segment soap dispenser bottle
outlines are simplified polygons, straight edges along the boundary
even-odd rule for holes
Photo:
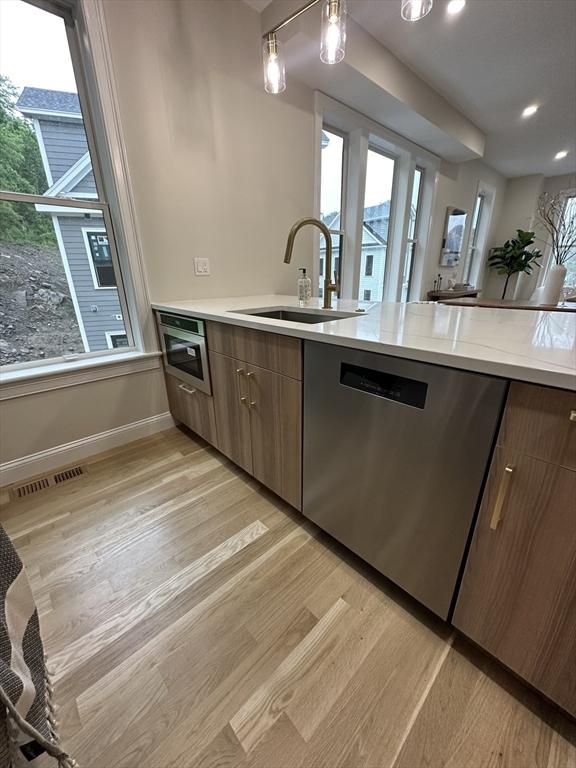
[[[302,273],[298,280],[298,296],[300,307],[304,304],[308,303],[311,298],[312,292],[312,288],[311,281],[309,277],[307,277],[307,272],[306,268],[299,268],[299,271]]]

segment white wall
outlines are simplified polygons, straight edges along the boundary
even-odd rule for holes
[[[239,0],[164,0],[160,2],[105,0],[105,11],[112,52],[112,63],[120,99],[121,116],[152,298],[156,300],[212,296],[297,291],[297,266],[312,266],[312,235],[306,231],[299,236],[291,266],[283,265],[283,253],[289,228],[296,219],[313,213],[314,163],[313,91],[291,80],[284,95],[266,95],[262,82],[260,15]],[[212,276],[198,278],[193,275],[193,257],[209,257]]]
[[[150,370],[5,400],[0,403],[0,464],[12,461],[65,444],[166,413],[168,406],[161,367]]]

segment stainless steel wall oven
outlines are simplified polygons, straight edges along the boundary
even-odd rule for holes
[[[157,318],[159,335],[166,372],[187,383],[207,394],[211,395],[211,386],[208,356],[205,338],[205,325],[203,321],[195,318],[167,313],[158,313]]]

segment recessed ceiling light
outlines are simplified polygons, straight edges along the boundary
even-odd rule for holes
[[[554,160],[560,160],[566,157],[567,157],[568,153],[567,151],[559,151],[555,156]]]
[[[453,15],[460,13],[464,8],[466,4],[466,0],[450,0],[447,6],[446,11],[448,14]]]
[[[527,106],[523,111],[521,116],[525,118],[534,115],[538,110],[538,105],[534,104]]]

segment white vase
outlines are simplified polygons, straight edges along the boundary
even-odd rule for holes
[[[564,265],[552,264],[549,268],[545,278],[539,303],[547,305],[556,305],[560,299],[567,271],[567,269]]]

